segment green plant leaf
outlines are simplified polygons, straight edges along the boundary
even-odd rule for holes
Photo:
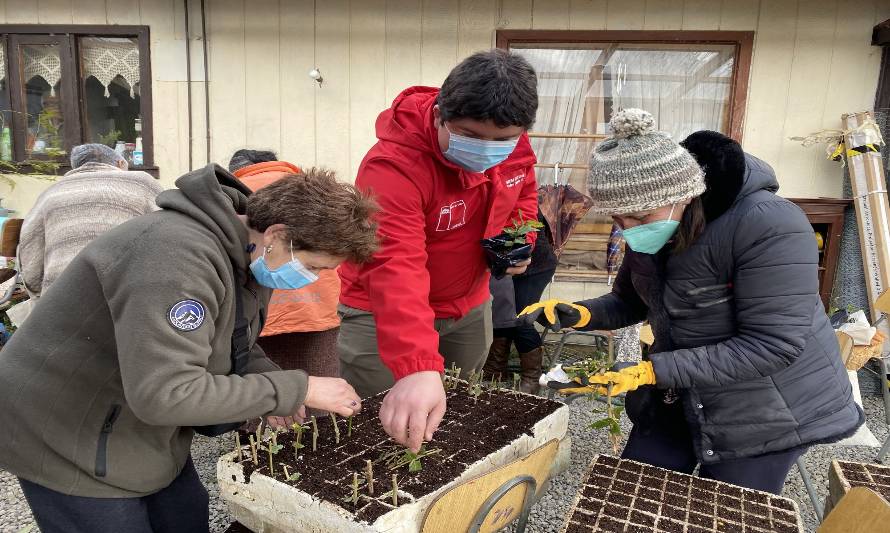
[[[618,421],[611,419],[608,420],[609,424],[609,430],[610,434],[615,435],[620,435],[622,431]]]
[[[607,427],[611,425],[612,420],[607,418],[605,419],[599,420],[592,423],[589,427],[592,429],[602,429]]]
[[[271,444],[271,442],[268,446],[268,451],[273,454],[277,454],[282,448],[283,450],[283,445],[279,444]]]
[[[420,460],[418,459],[414,459],[416,460],[412,460],[409,464],[409,472],[411,473],[418,472],[422,470],[422,465]]]

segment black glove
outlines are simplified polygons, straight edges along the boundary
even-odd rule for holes
[[[590,322],[591,316],[588,309],[580,305],[553,299],[533,304],[525,308],[517,317],[520,324],[531,325],[536,322],[547,328],[557,332],[564,328],[571,328],[584,327]]]

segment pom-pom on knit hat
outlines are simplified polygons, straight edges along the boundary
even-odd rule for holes
[[[625,214],[649,210],[691,199],[702,194],[706,189],[703,172],[691,154],[673,140],[666,133],[654,131],[655,122],[651,114],[641,109],[624,109],[613,116],[610,122],[613,135],[598,145],[591,156],[587,180],[589,194],[593,201],[592,211],[597,214],[606,215]]]

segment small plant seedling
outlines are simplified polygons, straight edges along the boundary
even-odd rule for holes
[[[468,392],[473,398],[475,403],[483,392],[482,383],[483,375],[481,371],[478,373],[471,373],[468,379]]]
[[[250,434],[249,438],[251,450],[252,458],[254,465],[258,465],[257,444],[254,435]]]
[[[391,490],[392,503],[394,507],[398,507],[398,488],[397,475],[393,473],[392,478],[392,492]]]
[[[352,492],[352,502],[354,505],[358,503],[359,495],[359,477],[358,473],[353,473]]]
[[[256,439],[257,443],[261,443],[266,427],[265,421],[266,420],[262,419],[256,430]]]
[[[526,237],[529,233],[533,233],[537,232],[545,226],[536,219],[524,219],[521,209],[519,212],[519,219],[514,219],[511,226],[505,227],[503,231],[512,241],[512,245],[525,245],[527,241]]]
[[[369,496],[374,496],[374,484],[373,467],[373,463],[371,460],[367,460],[366,463],[365,473]]]
[[[491,378],[490,387],[490,391],[496,391],[499,387],[499,374],[493,374]]]
[[[237,461],[240,462],[242,461],[242,448],[240,439],[240,435],[236,430],[235,435],[235,446],[237,454]]]
[[[332,421],[335,438],[335,443],[339,445],[340,439],[340,433],[337,421],[336,414],[331,411],[330,416]]]
[[[270,475],[274,474],[274,470],[273,457],[279,452],[283,449],[283,445],[277,444],[277,440],[273,432],[272,442],[267,445],[267,450],[269,458],[269,463]]]
[[[620,415],[623,410],[622,406],[612,406],[611,389],[612,385],[609,383],[606,401],[606,410],[595,409],[595,412],[604,413],[605,417],[592,423],[589,427],[592,429],[609,429],[609,436],[613,449],[617,455],[620,451],[620,444],[622,433],[619,421]]]
[[[519,373],[514,373],[513,376],[513,390],[518,392],[519,390],[519,386],[521,377]]]
[[[353,424],[353,420],[354,416],[349,416],[347,420],[347,438],[351,437]]]
[[[305,447],[302,443],[302,436],[303,432],[307,429],[305,425],[296,423],[295,422],[292,426],[295,434],[295,438],[293,442],[294,449],[296,455],[299,450]]]
[[[312,450],[315,451],[317,450],[318,427],[317,425],[316,416],[311,416],[311,422],[313,430],[312,441]]]
[[[424,445],[417,454],[406,449],[402,450],[397,448],[385,454],[381,459],[390,471],[406,466],[411,474],[422,470],[422,459],[441,453],[441,449],[426,450]]]
[[[287,481],[297,481],[301,478],[301,474],[297,472],[293,473],[295,474],[290,474],[288,468],[287,464],[282,463],[281,466],[282,466],[284,470],[285,478]]]

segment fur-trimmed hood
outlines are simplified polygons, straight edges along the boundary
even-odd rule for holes
[[[701,130],[690,135],[679,144],[685,148],[693,155],[705,173],[706,190],[701,197],[707,223],[717,219],[741,198],[760,190],[767,190],[774,193],[778,191],[779,186],[773,169],[765,162],[749,154],[745,153],[738,142],[718,132],[706,130]]]

